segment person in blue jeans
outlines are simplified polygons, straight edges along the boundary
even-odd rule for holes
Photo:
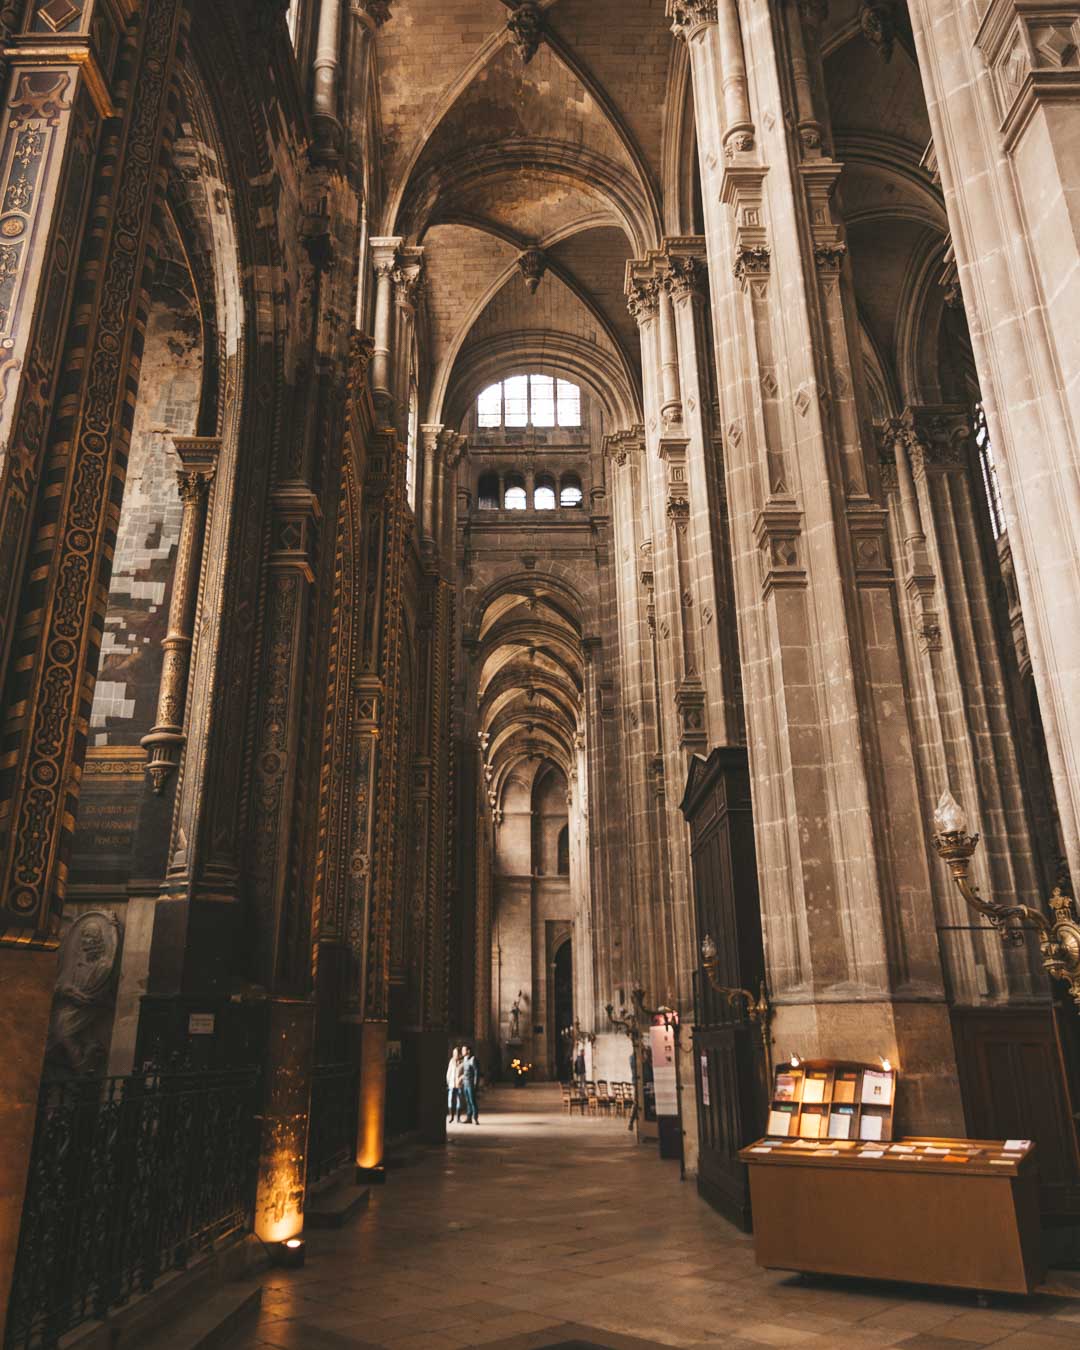
[[[479,1072],[478,1064],[471,1047],[465,1046],[462,1064],[462,1077],[461,1092],[464,1098],[466,1114],[466,1123],[478,1124],[477,1091]]]

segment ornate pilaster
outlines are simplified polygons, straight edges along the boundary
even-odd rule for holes
[[[293,840],[292,817],[303,713],[302,693],[307,637],[310,588],[314,580],[312,565],[322,513],[317,499],[308,486],[298,481],[278,484],[272,491],[265,630],[253,774],[251,890],[260,919],[254,926],[256,949],[251,964],[259,983],[271,990],[303,994],[310,963],[304,961],[306,898],[295,893],[288,863]]]
[[[145,279],[153,269],[153,214],[164,187],[160,166],[171,135],[168,101],[182,16],[180,0],[146,0],[136,16],[130,7],[89,0],[54,14],[58,39],[36,5],[1,12],[12,33],[5,47],[5,107],[0,136],[0,739],[0,980],[13,1016],[0,1075],[0,1126],[6,1144],[0,1170],[0,1309],[8,1304],[55,971],[55,953],[83,763],[130,432],[130,404],[138,391]]]
[[[183,510],[175,563],[166,637],[162,641],[163,658],[156,723],[141,743],[148,753],[147,774],[158,796],[178,766],[185,739],[183,724],[202,561],[207,510],[221,438],[174,438],[174,445],[183,467],[176,477]]]
[[[175,0],[148,2],[123,80],[140,91],[104,146],[99,191],[91,225],[102,241],[86,279],[88,290],[65,362],[68,384],[64,401],[53,409],[31,408],[56,377],[55,369],[37,367],[41,383],[21,385],[1,497],[0,606],[12,617],[21,658],[7,669],[2,712],[6,764],[0,780],[0,884],[6,930],[23,938],[52,936],[63,900],[68,845],[86,740],[87,688],[92,690],[105,597],[102,561],[112,543],[125,471],[128,436],[123,410],[139,375],[136,336],[144,300],[142,288],[152,209],[163,180],[145,166],[157,164],[167,132],[167,91],[178,34],[180,6]],[[43,116],[60,117],[76,72],[34,75],[16,69],[12,78]],[[54,506],[43,516],[20,571],[32,494],[47,477]],[[56,351],[55,327],[37,352]],[[26,125],[35,138],[44,133]]]

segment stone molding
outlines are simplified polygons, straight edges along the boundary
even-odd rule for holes
[[[974,41],[986,61],[1001,121],[1000,128],[1006,153],[1014,147],[1040,103],[1080,101],[1080,3],[1041,3],[1037,0],[991,0]]]

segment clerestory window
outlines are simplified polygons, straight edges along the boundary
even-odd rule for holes
[[[1006,530],[1004,511],[990,437],[983,404],[979,402],[976,406],[974,419],[975,429],[975,440],[978,450],[981,474],[995,540],[999,539]]]
[[[523,428],[529,426],[540,428],[575,428],[581,426],[581,396],[579,387],[568,381],[545,375],[529,374],[512,376],[483,390],[477,400],[477,423],[480,428]]]

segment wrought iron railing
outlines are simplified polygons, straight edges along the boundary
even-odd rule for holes
[[[6,1350],[55,1346],[63,1334],[90,1318],[99,1318],[134,1294],[149,1291],[162,1274],[181,1267],[217,1239],[251,1226],[258,1154],[258,1077],[255,1069],[229,1072],[146,1075],[44,1084],[40,1101],[7,1325]]]
[[[344,1165],[354,1158],[357,1133],[358,1095],[358,1072],[355,1066],[345,1063],[316,1065],[313,1071],[309,1127],[307,1181],[310,1186]]]

